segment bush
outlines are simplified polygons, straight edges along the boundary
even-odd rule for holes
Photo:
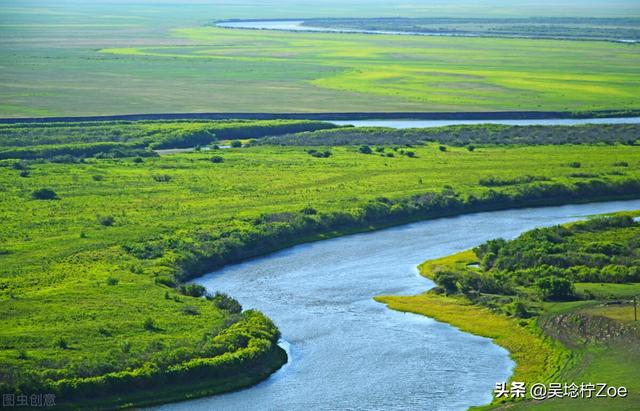
[[[574,293],[574,288],[572,283],[567,279],[555,276],[547,276],[536,281],[536,286],[544,300],[555,301],[565,301],[573,297]]]
[[[63,338],[62,337],[58,337],[55,342],[55,346],[58,348],[65,349],[65,350],[69,348],[68,342]]]
[[[441,145],[438,147],[439,151],[444,152],[448,151],[447,150],[447,147],[442,145]]]
[[[108,277],[106,283],[107,281],[107,285],[114,286],[118,284],[119,282],[119,280],[113,277]]]
[[[147,317],[149,318],[146,318],[143,324],[143,328],[148,331],[153,331],[157,330],[157,327],[154,321],[151,317]]]
[[[33,191],[31,195],[33,199],[40,200],[51,200],[58,199],[58,197],[54,190],[43,188]]]
[[[625,161],[621,161],[613,163],[613,166],[618,167],[628,167],[629,165],[629,163]]]
[[[198,284],[184,284],[179,286],[178,290],[181,294],[193,297],[201,297],[205,295],[206,293],[206,289],[205,287]]]
[[[242,310],[242,306],[238,301],[224,293],[217,292],[211,299],[213,305],[222,310],[227,311],[231,313],[240,313]]]
[[[467,149],[469,152],[474,152],[476,148],[474,145],[469,145],[468,144]]]
[[[447,295],[454,294],[458,291],[457,282],[457,277],[456,273],[451,272],[447,271],[440,271],[435,274],[434,278],[434,282],[440,287],[444,290]]]
[[[332,152],[328,150],[322,151],[318,151],[314,149],[311,149],[306,152],[310,155],[317,158],[327,158],[331,156],[332,154]]]
[[[372,149],[367,145],[363,145],[359,147],[359,152],[363,154],[370,154],[372,153]]]
[[[231,142],[231,147],[234,148],[241,148],[242,146],[242,145],[241,141],[237,140],[235,140]]]
[[[98,215],[96,218],[100,225],[107,226],[107,227],[111,226],[115,223],[115,219],[113,216],[109,215]]]
[[[182,308],[182,313],[186,315],[199,315],[200,313],[197,307],[191,306],[186,306]]]
[[[224,162],[224,158],[220,156],[213,156],[210,161],[213,163],[222,163]]]
[[[144,162],[143,158],[138,156],[133,159],[133,162],[139,164]]]
[[[574,168],[579,168],[581,167],[581,163],[579,162],[572,162],[568,164],[569,167]]]
[[[159,175],[153,175],[152,178],[157,182],[169,182],[172,180],[172,176],[166,174],[163,174]]]

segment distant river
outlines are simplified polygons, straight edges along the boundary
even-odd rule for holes
[[[627,117],[625,118],[598,118],[576,119],[533,119],[495,120],[418,120],[408,119],[380,120],[376,119],[347,121],[349,120],[327,120],[330,122],[339,125],[352,125],[358,127],[386,127],[399,129],[414,128],[421,128],[438,127],[454,125],[491,124],[516,125],[520,126],[533,125],[572,125],[595,124],[636,124],[640,123],[640,117]]]
[[[331,33],[349,33],[372,34],[395,35],[441,36],[470,37],[486,37],[488,33],[443,32],[439,31],[435,32],[424,32],[404,31],[382,30],[352,29],[342,28],[318,27],[303,25],[304,20],[275,20],[253,21],[244,21],[222,22],[216,23],[217,26],[226,28],[247,29],[273,30],[288,31],[326,32]],[[617,41],[623,43],[634,44],[638,41],[630,39],[618,39]],[[528,36],[520,35],[511,35],[508,37],[519,38],[528,38]]]
[[[353,29],[348,29],[324,27],[316,27],[303,25],[304,21],[287,21],[289,20],[277,21],[246,21],[224,22],[216,23],[217,26],[226,28],[249,29],[271,30],[290,31],[325,32],[334,33],[350,33],[373,34],[402,35],[446,36],[477,37],[477,35],[465,33],[445,32],[430,33],[424,32],[397,31],[377,30]]]
[[[418,275],[416,265],[423,261],[464,250],[496,237],[512,238],[527,230],[581,219],[588,215],[615,211],[640,209],[640,200],[479,213],[416,223],[369,233],[353,235],[297,246],[271,255],[228,267],[200,278],[197,282],[214,291],[223,291],[239,299],[245,308],[256,308],[267,314],[279,327],[289,354],[289,363],[265,381],[253,387],[232,393],[158,407],[155,410],[177,411],[210,410],[301,410],[460,410],[490,402],[494,384],[509,379],[514,365],[507,352],[487,339],[464,333],[453,327],[423,316],[392,311],[371,299],[377,295],[413,295],[431,288],[434,283]]]

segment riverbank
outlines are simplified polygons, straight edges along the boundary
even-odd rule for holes
[[[7,240],[2,246],[3,269],[1,314],[8,322],[1,335],[6,348],[0,351],[3,369],[51,377],[52,381],[99,378],[128,369],[138,369],[149,361],[172,366],[190,356],[212,355],[201,347],[235,318],[221,313],[211,301],[189,295],[180,283],[234,262],[282,249],[294,244],[420,220],[500,208],[634,197],[639,193],[636,168],[614,166],[612,158],[635,165],[637,148],[631,146],[575,147],[481,147],[472,152],[464,148],[450,147],[444,152],[431,144],[414,148],[415,158],[366,155],[351,147],[334,147],[330,158],[312,158],[304,148],[270,147],[233,148],[216,153],[224,161],[216,162],[205,152],[138,159],[89,159],[79,163],[25,162],[6,161],[0,172],[6,195],[2,197]],[[509,180],[512,185],[492,189],[478,184],[479,178]],[[534,173],[538,176],[553,176],[553,180],[521,184],[515,177]],[[46,187],[57,195],[55,200],[34,199],[30,194]],[[580,160],[582,173],[604,173],[601,178],[577,176],[570,162]],[[20,331],[27,322],[39,326],[37,336]],[[247,288],[255,293],[270,282],[262,279]],[[51,357],[67,366],[52,368]],[[14,391],[19,379],[4,392]],[[217,291],[218,282],[209,291]]]
[[[543,302],[533,305],[521,296],[531,292],[520,288],[519,308],[509,315],[505,314],[514,296],[498,295],[490,296],[491,302],[478,293],[447,295],[440,287],[416,296],[379,296],[374,299],[392,309],[424,315],[457,327],[463,331],[492,339],[497,344],[507,349],[517,365],[509,381],[523,381],[529,387],[534,383],[552,383],[577,384],[595,382],[624,387],[630,392],[625,398],[556,398],[544,401],[497,399],[482,409],[537,410],[599,410],[605,401],[607,409],[623,410],[634,409],[640,401],[640,395],[634,390],[637,386],[638,370],[626,365],[640,360],[640,352],[634,348],[640,340],[640,327],[634,319],[633,307],[628,304],[630,296],[637,295],[640,284],[581,283],[576,286],[578,301]],[[440,274],[468,272],[472,276],[478,276],[480,260],[473,249],[422,263],[419,267],[420,274],[437,282]],[[627,229],[625,224],[603,232],[602,225],[592,224],[587,230],[602,230],[596,237],[589,231],[580,238],[600,240],[591,244],[604,244],[606,239],[615,238],[621,241],[632,236],[634,227]],[[636,212],[619,215],[638,216]],[[572,232],[581,233],[581,227]]]
[[[557,342],[542,333],[535,322],[514,319],[494,313],[488,308],[476,305],[462,296],[448,296],[431,292],[413,296],[378,296],[373,299],[394,310],[423,315],[451,325],[465,332],[492,339],[496,344],[508,350],[516,365],[510,381],[522,381],[549,382],[558,374],[565,364],[574,360],[574,354]],[[432,280],[437,271],[454,269],[479,262],[473,251],[469,250],[461,253],[425,262],[418,267],[421,275]],[[495,400],[496,404],[503,402]]]
[[[502,111],[452,112],[375,112],[321,112],[297,113],[293,112],[283,113],[232,112],[198,113],[160,113],[138,114],[118,114],[102,116],[13,117],[0,118],[0,124],[66,122],[97,121],[134,121],[157,120],[310,120],[323,121],[334,120],[338,121],[361,120],[400,120],[404,119],[419,120],[520,120],[555,119],[622,118],[640,116],[640,110],[631,109],[627,110],[562,111]]]

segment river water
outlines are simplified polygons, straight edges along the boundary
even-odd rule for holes
[[[495,124],[522,126],[529,126],[533,125],[546,126],[568,126],[590,124],[636,124],[640,123],[640,117],[625,117],[621,118],[596,118],[574,119],[523,119],[501,120],[422,120],[408,119],[386,120],[375,119],[357,120],[327,120],[337,125],[352,125],[358,127],[386,127],[399,129],[440,127],[454,125]]]
[[[488,33],[450,32],[443,32],[439,31],[427,32],[380,30],[355,29],[324,27],[316,27],[308,25],[303,25],[304,20],[265,20],[261,21],[253,20],[241,21],[222,22],[216,23],[216,26],[226,28],[268,30],[291,31],[322,32],[331,33],[349,33],[368,34],[391,35],[407,35],[430,36],[476,37],[485,37],[489,35]],[[617,42],[629,44],[636,44],[638,40],[628,39],[618,39]],[[516,34],[508,36],[514,38],[527,38],[530,36]]]
[[[434,283],[418,275],[416,265],[425,260],[464,250],[496,237],[511,238],[535,227],[552,225],[577,220],[592,214],[640,209],[640,200],[480,213],[427,221],[374,232],[347,236],[298,246],[267,256],[227,267],[196,280],[211,291],[223,291],[239,299],[245,308],[256,308],[267,314],[279,327],[289,354],[289,363],[265,381],[253,387],[229,394],[161,406],[154,409],[167,411],[206,410],[461,410],[490,402],[494,384],[509,379],[514,365],[507,352],[487,339],[464,333],[449,325],[421,316],[391,311],[371,298],[376,295],[412,295],[428,290]]]

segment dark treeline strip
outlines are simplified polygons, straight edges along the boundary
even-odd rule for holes
[[[499,145],[503,144],[516,145],[592,144],[637,144],[640,137],[640,124],[601,124],[566,126],[514,126],[491,124],[459,125],[434,128],[414,129],[399,129],[376,127],[341,128],[330,130],[324,130],[271,137],[261,140],[258,144],[297,146],[379,145],[392,144],[400,145],[433,142],[456,146],[479,144]]]
[[[202,230],[138,244],[129,244],[125,249],[138,258],[153,259],[162,273],[172,273],[173,278],[160,277],[159,282],[171,285],[190,279],[233,262],[275,251],[305,239],[314,239],[326,235],[357,231],[438,217],[465,213],[541,205],[562,204],[576,202],[640,197],[640,180],[633,179],[613,181],[592,180],[570,184],[544,182],[536,182],[498,191],[491,188],[480,197],[469,195],[463,196],[450,189],[408,198],[393,200],[386,198],[379,198],[360,207],[349,210],[333,212],[321,212],[309,207],[294,213],[284,213],[265,215],[258,219],[246,222],[236,230],[223,233]]]
[[[175,121],[212,120],[311,120],[319,121],[340,120],[395,119],[430,120],[504,120],[527,119],[569,119],[635,117],[640,116],[640,110],[593,110],[591,111],[511,111],[489,112],[345,112],[301,113],[174,113],[140,114],[128,114],[105,116],[55,117],[9,118],[0,118],[0,124],[35,123],[73,122],[169,120]]]
[[[145,157],[157,155],[152,151],[144,149],[141,145],[137,144],[102,142],[101,143],[79,144],[69,144],[38,146],[23,148],[18,148],[0,149],[0,160],[9,159],[31,160],[36,159],[61,160],[61,162],[69,162],[88,157],[103,157],[107,158],[116,157],[125,157],[138,156]]]
[[[275,135],[333,128],[338,127],[330,123],[313,121],[268,120],[270,121],[225,121],[191,122],[187,121],[159,122],[125,122],[35,123],[0,126],[0,159],[16,158],[21,159],[49,158],[64,155],[80,157],[87,157],[102,153],[111,153],[117,156],[145,155],[142,149],[161,149],[184,148],[207,145],[221,139],[252,139]]]
[[[321,27],[333,29],[373,31],[384,31],[435,34],[456,34],[461,35],[517,37],[573,39],[620,40],[640,40],[640,18],[602,18],[542,17],[520,18],[408,18],[386,17],[384,18],[339,18],[305,19],[303,25],[311,27]]]

